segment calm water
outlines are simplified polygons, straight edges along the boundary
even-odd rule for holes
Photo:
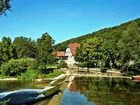
[[[105,78],[88,78],[82,77],[84,78],[76,78],[73,82],[69,88],[64,91],[64,94],[61,101],[61,105],[140,105],[140,83],[136,83],[128,79],[123,79]]]
[[[34,84],[30,81],[31,82],[27,81],[0,81],[0,92],[9,91],[21,89],[26,89],[31,88],[29,89],[36,88],[36,86],[34,86]]]

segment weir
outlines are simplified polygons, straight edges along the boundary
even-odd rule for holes
[[[13,105],[20,105],[34,102],[40,100],[53,94],[59,91],[60,87],[64,80],[66,76],[67,75],[61,75],[59,76],[52,81],[49,85],[42,89],[22,89],[13,91],[0,93],[0,102],[5,102],[6,100],[8,104]]]

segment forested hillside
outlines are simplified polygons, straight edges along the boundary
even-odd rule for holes
[[[69,43],[75,42],[80,43],[84,42],[84,41],[94,37],[95,36],[104,36],[104,35],[112,33],[114,30],[119,31],[117,32],[118,34],[123,31],[125,30],[123,29],[125,29],[132,24],[137,23],[135,24],[140,24],[140,20],[138,17],[138,19],[125,23],[121,24],[121,25],[109,28],[105,28],[95,32],[80,36],[80,37],[70,39],[65,41],[61,43],[56,44],[54,47],[56,50],[65,50]],[[140,26],[139,27],[140,29]]]
[[[74,42],[80,43],[84,40],[89,38],[93,36],[94,34],[95,33],[89,34],[91,33],[84,35],[79,37],[70,39],[61,43],[59,43],[55,45],[54,44],[54,49],[61,51],[67,50],[66,49],[69,43],[74,43],[72,42],[76,43]]]
[[[65,41],[54,46],[56,50],[64,50],[67,46],[68,44],[72,42],[76,42],[81,44],[81,47],[78,49],[76,57],[75,56],[76,61],[80,62],[79,65],[80,66],[85,67],[92,67],[111,68],[115,68],[120,69],[125,72],[125,71],[130,72],[136,71],[140,71],[140,18],[122,24],[121,25],[113,27],[102,29],[96,32],[94,32],[90,34],[85,35],[75,38]]]
[[[98,67],[96,66],[103,68],[118,68],[124,71],[140,71],[140,19],[138,19],[122,24],[122,25],[110,28],[103,29],[94,33],[94,36],[93,34],[87,38],[86,38],[81,42],[81,46],[78,50],[76,58],[77,61],[86,66],[93,67]]]

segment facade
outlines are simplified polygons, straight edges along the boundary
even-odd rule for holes
[[[66,62],[68,66],[73,66],[76,62],[74,58],[74,57],[76,54],[77,48],[80,47],[80,44],[76,43],[70,43],[67,48],[65,52],[59,51],[57,53],[57,58],[58,56],[59,60],[65,60],[65,62]],[[62,58],[63,58],[64,59],[62,59]]]
[[[65,60],[66,56],[65,58],[65,51],[57,51],[57,55],[56,53],[57,58],[61,60]]]

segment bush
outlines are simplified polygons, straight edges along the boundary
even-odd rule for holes
[[[25,80],[32,80],[37,78],[39,73],[36,71],[32,69],[28,69],[26,72],[21,74],[20,79]]]
[[[75,64],[79,67],[83,67],[81,68],[87,67],[87,63],[86,62],[82,62],[82,63]]]
[[[58,68],[67,68],[67,63],[65,61],[61,61],[58,66]]]
[[[0,71],[2,75],[15,76],[17,76],[22,75],[20,74],[26,72],[27,69],[35,69],[36,67],[35,68],[36,64],[36,60],[31,58],[28,58],[24,59],[12,59],[7,62],[3,63],[1,66]]]
[[[63,73],[65,72],[56,70],[54,71],[53,72],[46,75],[44,76],[47,78],[53,78],[59,76],[61,74],[65,74]]]

